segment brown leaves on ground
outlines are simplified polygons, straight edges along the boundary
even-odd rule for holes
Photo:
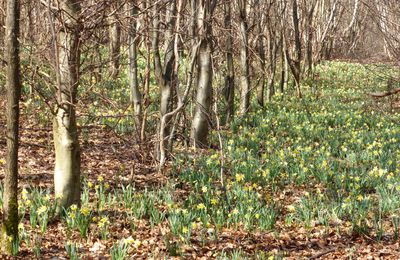
[[[337,229],[345,230],[345,226],[338,225],[335,229],[316,226],[308,230],[294,225],[289,227],[278,221],[275,232],[247,232],[239,230],[225,229],[220,231],[217,240],[207,239],[204,243],[199,232],[195,231],[189,244],[179,243],[180,258],[193,259],[212,259],[223,251],[230,252],[240,249],[249,254],[262,251],[277,256],[293,259],[307,258],[312,259],[345,259],[349,258],[370,259],[400,259],[400,252],[399,242],[385,237],[380,242],[364,236],[338,235]],[[82,167],[83,173],[90,180],[94,180],[101,175],[112,185],[134,183],[136,188],[153,187],[159,187],[166,182],[167,176],[159,175],[153,162],[152,147],[145,145],[141,146],[128,143],[117,136],[112,132],[100,127],[81,129]],[[131,230],[130,223],[126,223],[126,218],[117,217],[124,212],[113,212],[113,218],[114,222],[110,231],[110,239],[103,241],[96,237],[91,237],[87,240],[77,237],[81,257],[89,259],[110,259],[109,250],[114,242],[132,235],[143,243],[137,250],[131,253],[132,258],[139,259],[171,257],[166,246],[169,232],[169,227],[166,221],[152,228],[148,220],[136,220],[135,225],[135,231]],[[54,161],[54,154],[51,127],[40,127],[34,124],[26,116],[21,122],[21,142],[19,158],[20,166],[20,187],[28,185],[52,187],[52,173]],[[50,223],[47,231],[42,238],[42,254],[44,258],[67,259],[63,242],[66,236],[65,226],[58,219]],[[0,159],[5,160],[6,143],[4,134],[5,130],[5,117],[0,115]],[[294,200],[301,191],[282,191],[282,196],[276,199],[289,203]],[[18,258],[23,259],[32,259],[32,249],[23,243]],[[184,198],[188,191],[183,186],[183,190],[176,190],[176,195]],[[0,177],[4,177],[4,167],[0,167]],[[170,247],[179,242],[172,240],[168,242]]]

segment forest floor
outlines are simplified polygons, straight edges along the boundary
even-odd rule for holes
[[[398,95],[375,101],[368,96],[369,92],[386,90],[381,75],[398,75],[388,69],[342,63],[328,63],[318,67],[318,77],[304,86],[305,98],[301,102],[293,97],[278,95],[263,109],[254,108],[249,117],[235,120],[230,127],[221,131],[224,145],[222,156],[219,149],[189,151],[183,148],[168,166],[167,174],[157,172],[151,141],[141,145],[136,144],[131,134],[124,134],[100,125],[83,125],[80,129],[83,183],[81,209],[69,208],[65,216],[52,218],[52,206],[58,201],[52,194],[54,155],[51,124],[44,115],[38,120],[42,107],[23,102],[21,121],[21,145],[19,154],[21,214],[19,259],[30,259],[34,257],[66,259],[75,255],[85,259],[106,259],[118,256],[134,259],[162,258],[209,259],[353,259],[399,259],[400,195],[400,112],[396,105],[399,101]],[[5,164],[5,114],[0,115],[0,165]],[[215,130],[209,139],[218,148],[217,134]],[[223,186],[220,173],[222,162],[225,170],[222,174]],[[4,178],[4,167],[1,166],[0,177]]]

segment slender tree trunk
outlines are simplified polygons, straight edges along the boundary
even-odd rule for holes
[[[80,204],[80,151],[75,113],[76,95],[79,79],[79,72],[80,50],[79,46],[80,22],[79,18],[80,6],[80,0],[65,0],[60,4],[62,20],[65,24],[65,30],[60,30],[58,34],[58,43],[57,48],[59,81],[58,91],[59,91],[57,99],[58,105],[53,125],[53,129],[55,149],[55,173],[54,177],[55,187],[55,194],[62,194],[61,206],[66,208],[73,204]]]
[[[286,45],[284,37],[284,33],[282,31],[281,36],[281,72],[280,89],[281,93],[284,93],[284,90],[287,89],[288,82],[289,70],[288,62],[286,54]]]
[[[268,39],[267,44],[268,56],[267,58],[268,62],[268,66],[264,65],[268,73],[267,88],[268,89],[267,96],[270,102],[275,94],[275,79],[277,63],[277,58],[280,44],[282,46],[281,40],[278,35],[278,31],[279,31],[278,27],[279,23],[271,18],[270,14],[272,6],[270,6],[266,15],[267,22],[266,20],[268,35]],[[265,60],[265,57],[261,56],[264,60]]]
[[[18,236],[18,202],[17,198],[18,190],[18,153],[19,131],[19,101],[21,93],[20,71],[19,44],[18,40],[19,32],[20,4],[19,0],[7,0],[7,6],[5,43],[4,41],[5,51],[5,59],[7,63],[6,74],[7,106],[6,112],[7,120],[7,128],[6,132],[7,138],[6,169],[5,167],[3,208],[2,241],[2,251],[9,255],[12,253],[12,246],[13,242],[17,242]]]
[[[210,110],[212,95],[212,65],[211,54],[212,50],[211,43],[211,33],[212,35],[211,19],[213,11],[212,8],[211,0],[200,0],[198,5],[197,14],[197,22],[200,44],[198,60],[198,78],[196,100],[196,107],[195,109],[192,127],[192,137],[195,146],[201,147],[207,145],[207,139],[209,130]]]
[[[296,89],[297,94],[300,99],[302,96],[300,85],[301,77],[301,71],[302,49],[300,32],[300,28],[298,12],[298,7],[297,0],[292,0],[292,18],[294,30],[294,37],[295,45],[294,58],[290,58],[289,51],[286,47],[286,54],[288,61],[288,63],[292,72]]]
[[[5,30],[5,20],[6,14],[4,10],[6,10],[5,4],[6,5],[5,1],[0,1],[0,9],[1,7],[0,13],[2,9],[4,13],[1,13],[0,18],[0,43],[6,43],[4,38],[5,34],[4,28]],[[4,45],[2,44],[0,46],[0,70],[3,71],[3,67],[5,66],[5,61],[4,52],[5,54]],[[0,84],[0,95],[2,95],[5,93],[6,89],[4,84]]]
[[[136,31],[137,25],[136,21],[137,17],[137,10],[136,1],[134,0],[128,5],[131,12],[131,16],[134,18],[130,20],[129,29],[128,41],[129,49],[129,82],[131,95],[130,98],[131,103],[134,109],[135,127],[138,134],[141,128],[142,122],[141,124],[142,116],[142,104],[141,95],[138,82],[138,77],[137,54],[137,35]]]
[[[306,20],[307,24],[306,27],[307,39],[306,46],[307,52],[306,56],[307,70],[307,75],[310,76],[312,75],[314,65],[313,58],[313,35],[314,37],[313,28],[313,23],[314,11],[316,7],[317,1],[310,1],[311,6],[309,11],[307,13]]]
[[[227,0],[224,4],[224,13],[225,17],[224,21],[224,25],[227,32],[226,45],[226,55],[227,69],[227,73],[225,77],[225,90],[226,112],[226,118],[225,123],[228,123],[234,115],[234,80],[235,76],[234,73],[233,50],[233,34],[231,20],[231,2]]]
[[[276,37],[275,33],[273,34],[272,35],[272,30],[270,34],[272,36],[269,40],[269,59],[268,80],[267,84],[268,90],[268,100],[271,101],[273,96],[275,95],[275,76],[276,72],[277,54],[277,45],[275,37]]]
[[[147,108],[150,102],[149,92],[150,88],[151,70],[151,48],[147,42],[146,45],[146,65],[144,83],[144,89],[143,108],[144,112],[143,114],[141,130],[140,137],[141,135],[141,141],[144,141],[146,138],[146,125],[147,121],[148,109]]]
[[[241,40],[240,55],[241,73],[240,82],[241,95],[240,106],[240,115],[242,116],[246,115],[249,109],[250,103],[250,88],[249,65],[249,55],[248,40],[248,36],[247,13],[246,8],[247,0],[237,0],[239,12],[240,36]]]
[[[261,82],[259,88],[258,86],[257,94],[257,98],[258,104],[262,107],[264,106],[264,102],[265,82],[265,65],[266,63],[265,58],[264,37],[264,36],[261,23],[263,16],[262,14],[259,14],[260,20],[257,24],[257,31],[258,35],[257,44],[257,51],[259,56],[259,60],[261,69]]]
[[[118,77],[120,64],[120,59],[121,37],[121,27],[120,23],[118,19],[118,14],[117,10],[119,2],[120,1],[115,1],[114,6],[115,4],[115,10],[112,10],[113,14],[110,18],[109,36],[110,46],[110,72],[111,76],[115,79]]]

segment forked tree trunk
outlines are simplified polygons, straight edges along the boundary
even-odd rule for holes
[[[250,103],[250,88],[249,65],[249,55],[248,40],[248,36],[247,13],[246,8],[247,0],[237,0],[237,3],[239,11],[240,36],[241,39],[240,54],[241,75],[240,80],[241,97],[240,104],[240,115],[242,116],[246,115],[249,109]]]
[[[7,106],[6,112],[7,120],[7,131],[6,129],[7,142],[6,165],[4,183],[3,213],[2,234],[1,238],[2,242],[2,251],[8,255],[12,254],[12,246],[13,242],[18,242],[18,225],[19,221],[18,214],[18,202],[17,198],[18,180],[18,153],[19,131],[19,101],[21,93],[20,73],[19,44],[18,40],[19,32],[20,1],[16,0],[8,0],[7,4],[5,44],[5,59],[7,63],[6,74]]]
[[[135,126],[137,133],[140,133],[142,124],[141,122],[142,118],[142,105],[141,107],[142,100],[138,82],[137,52],[137,36],[136,29],[137,25],[136,21],[137,17],[137,11],[136,0],[131,1],[128,7],[130,9],[133,19],[130,20],[129,29],[128,41],[129,49],[128,53],[129,57],[129,82],[131,95],[130,97],[131,105],[133,106],[134,110]]]
[[[211,117],[210,113],[210,109],[212,97],[212,65],[211,54],[212,50],[211,43],[211,32],[212,34],[211,19],[214,6],[211,2],[211,0],[200,0],[198,4],[197,13],[197,30],[199,34],[200,46],[198,60],[198,79],[196,99],[196,106],[192,126],[192,131],[191,135],[195,146],[203,147],[207,144],[207,140],[209,129],[209,121]]]
[[[164,115],[165,115],[172,110],[173,104],[172,105],[173,96],[174,70],[175,57],[174,52],[174,39],[175,39],[173,31],[175,27],[176,15],[176,5],[175,1],[171,1],[167,6],[166,15],[166,21],[167,29],[165,33],[164,52],[164,62],[162,65],[159,47],[159,38],[160,22],[158,4],[154,4],[153,8],[153,29],[154,31],[152,41],[152,45],[154,60],[154,72],[155,78],[160,89],[160,94],[161,98],[160,103],[160,122]],[[163,132],[163,136],[168,137],[170,130],[171,117],[168,117],[164,126]],[[157,152],[159,156],[159,147],[157,147]]]
[[[53,124],[53,128],[55,151],[55,172],[54,176],[55,188],[55,193],[62,195],[61,206],[66,208],[73,204],[79,204],[80,200],[80,149],[79,145],[75,113],[76,95],[78,85],[80,52],[79,47],[79,36],[80,24],[79,20],[80,4],[80,0],[66,0],[61,2],[61,17],[66,29],[59,31],[57,49],[59,82],[57,99],[58,105]]]
[[[297,0],[292,0],[292,18],[294,30],[294,39],[295,43],[294,58],[290,58],[289,51],[286,47],[286,54],[288,62],[289,65],[293,75],[297,94],[299,98],[302,98],[301,87],[300,88],[301,75],[301,71],[302,49],[300,32],[300,28],[298,12],[298,5]],[[286,43],[287,47],[289,44]]]

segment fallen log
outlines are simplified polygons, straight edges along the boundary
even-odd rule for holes
[[[396,88],[389,91],[383,92],[381,92],[369,93],[370,96],[374,98],[380,98],[392,95],[399,93],[400,93],[400,88]]]

